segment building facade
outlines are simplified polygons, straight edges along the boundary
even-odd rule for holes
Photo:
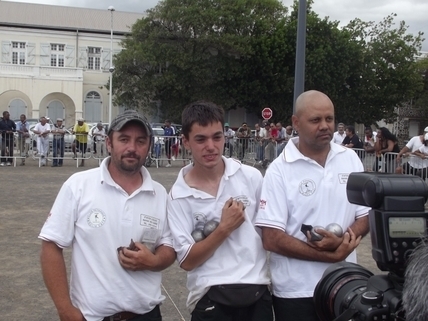
[[[144,14],[104,10],[0,1],[0,40],[1,46],[0,69],[0,111],[9,111],[12,119],[19,119],[20,114],[25,114],[29,118],[38,118],[44,115],[52,119],[64,118],[67,127],[73,125],[81,116],[88,122],[106,122],[120,112],[118,106],[112,106],[110,116],[108,83],[110,78],[111,54],[117,54],[121,49],[120,41],[130,32],[131,26]]]

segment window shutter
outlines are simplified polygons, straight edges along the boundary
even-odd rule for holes
[[[65,66],[68,67],[75,67],[75,48],[76,47],[67,45],[66,48],[66,61]]]
[[[11,43],[6,41],[2,41],[1,62],[3,63],[10,64],[11,62]]]
[[[45,44],[43,43],[39,46],[41,46],[40,59],[40,66],[50,66],[50,44]]]
[[[80,68],[86,69],[87,67],[87,47],[79,47],[78,66]]]
[[[110,50],[108,49],[102,49],[101,59],[102,69],[108,71],[110,67]]]
[[[36,61],[36,44],[34,43],[27,43],[26,48],[27,46],[27,53],[26,64],[29,65],[35,65]]]

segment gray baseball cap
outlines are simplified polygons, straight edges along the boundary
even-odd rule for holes
[[[136,122],[142,125],[145,130],[147,134],[147,135],[152,136],[152,130],[150,125],[146,118],[146,117],[134,110],[126,110],[126,111],[120,114],[113,119],[109,127],[108,134],[109,134],[113,131],[119,131],[129,122]]]

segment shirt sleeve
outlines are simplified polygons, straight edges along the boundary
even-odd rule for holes
[[[77,219],[77,210],[76,206],[77,202],[72,191],[65,183],[58,194],[45,223],[39,235],[39,238],[48,241],[55,242],[58,246],[63,248],[71,246],[74,238],[75,228],[75,223]]]
[[[192,247],[195,242],[191,235],[193,229],[193,225],[192,216],[187,214],[187,213],[183,208],[180,200],[172,200],[169,195],[167,204],[168,216],[168,222],[171,232],[173,239],[173,246],[177,254],[177,259],[180,265],[186,258]]]

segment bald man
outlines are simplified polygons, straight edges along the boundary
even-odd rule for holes
[[[264,178],[259,209],[255,224],[262,229],[263,245],[266,250],[271,251],[270,264],[272,278],[273,302],[276,320],[299,321],[307,321],[318,320],[313,300],[314,290],[324,271],[332,263],[343,261],[356,262],[355,248],[359,245],[361,238],[369,232],[368,215],[369,208],[348,203],[346,192],[347,176],[352,172],[363,172],[363,166],[356,153],[352,150],[333,143],[332,138],[334,130],[334,106],[328,96],[318,91],[307,91],[300,95],[296,101],[296,113],[292,117],[293,126],[299,133],[299,137],[291,138],[283,153],[272,162]],[[311,240],[311,234],[301,232],[302,224],[324,227],[331,223],[338,223],[345,232],[341,237],[322,229],[315,229],[323,238],[319,241]]]

